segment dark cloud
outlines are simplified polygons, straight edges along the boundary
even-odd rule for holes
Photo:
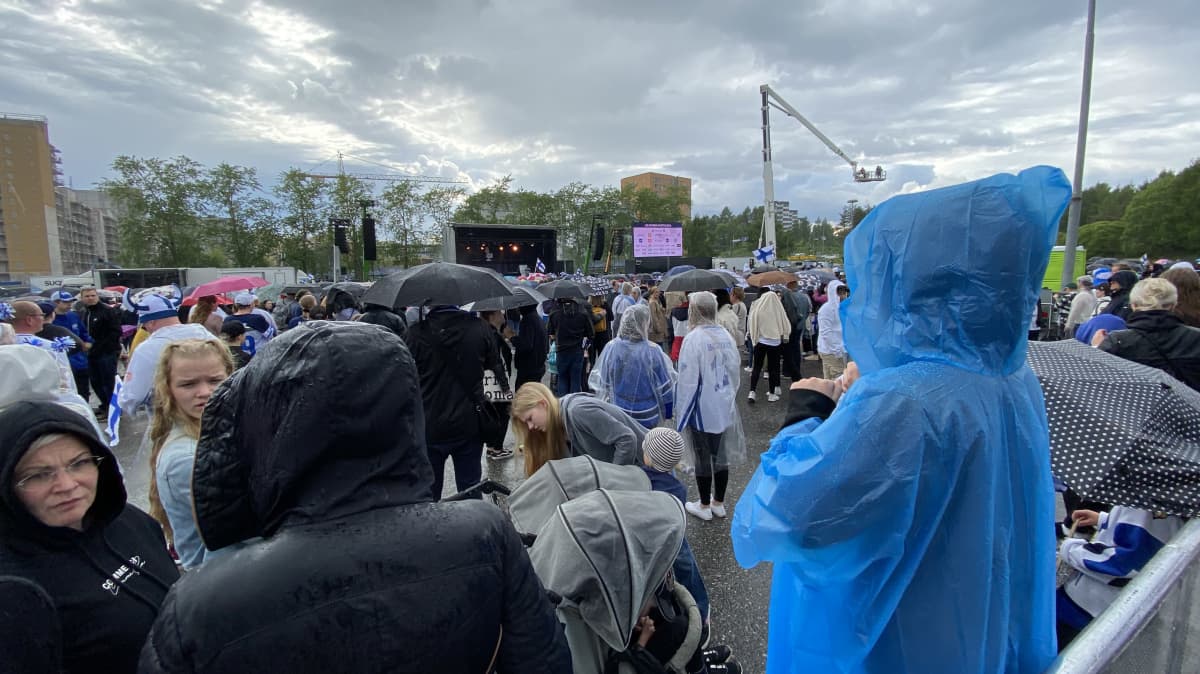
[[[745,207],[763,199],[758,85],[768,82],[853,158],[889,169],[888,182],[860,186],[849,180],[849,167],[792,119],[772,113],[777,196],[812,217],[833,217],[848,198],[876,204],[891,195],[1046,162],[1069,169],[1074,158],[1085,2],[888,1],[776,3],[587,1],[502,3],[464,0],[431,3],[217,0],[167,4],[156,0],[52,2],[0,0],[0,59],[0,110],[49,115],[52,134],[77,185],[101,179],[115,154],[174,155],[257,166],[267,178],[291,165],[312,166],[340,152],[415,171],[469,177],[478,186],[508,172],[527,189],[553,189],[572,181],[615,185],[622,175],[656,169],[694,177],[695,212]],[[1200,52],[1192,31],[1200,8],[1187,0],[1135,4],[1100,3],[1087,182],[1136,183],[1187,163],[1200,138],[1190,71]]]

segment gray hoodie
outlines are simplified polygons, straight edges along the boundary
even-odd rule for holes
[[[598,460],[619,465],[635,465],[640,461],[642,444],[647,430],[622,410],[589,394],[578,393],[565,396],[559,402],[572,456],[588,455]]]

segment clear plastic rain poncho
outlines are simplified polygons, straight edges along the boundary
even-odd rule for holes
[[[696,431],[713,434],[722,434],[721,444],[712,462],[718,470],[743,462],[745,458],[745,437],[736,403],[737,394],[741,379],[741,357],[737,345],[727,331],[716,323],[716,297],[710,292],[696,292],[689,296],[689,328],[680,350],[678,384],[676,390],[678,410],[676,427],[685,439],[685,463],[694,466],[698,475],[711,475],[711,466],[698,465],[691,432]]]
[[[607,343],[592,370],[588,382],[595,395],[621,409],[646,428],[654,428],[663,419],[672,418],[676,374],[669,357],[659,346],[648,340],[650,308],[643,304],[636,304],[626,309],[619,324],[618,338]]]
[[[767,671],[779,672],[1041,672],[1055,659],[1055,542],[1046,523],[1054,520],[1047,419],[1039,383],[1025,364],[1027,323],[1071,189],[1061,170],[1037,166],[1019,173],[891,199],[877,207],[847,238],[845,250],[850,298],[840,309],[848,353],[864,373],[825,422],[812,418],[784,428],[774,439],[736,507],[732,532],[735,555],[742,566],[774,561]]]

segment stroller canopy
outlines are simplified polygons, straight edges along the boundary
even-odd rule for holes
[[[650,491],[651,485],[646,472],[636,466],[616,465],[598,461],[590,456],[583,455],[575,457],[550,461],[545,464],[511,494],[508,500],[510,516],[515,529],[522,533],[537,533],[551,517],[559,505],[598,489],[629,491]]]
[[[529,556],[545,588],[561,595],[560,614],[574,610],[588,629],[614,650],[625,651],[643,607],[666,577],[682,544],[686,527],[684,510],[677,499],[663,492],[612,491],[601,489],[562,504],[540,530]],[[573,630],[568,623],[568,636]]]

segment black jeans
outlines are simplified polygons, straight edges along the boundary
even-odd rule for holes
[[[92,389],[96,394],[100,402],[100,410],[108,410],[115,384],[118,356],[118,352],[99,354],[89,354],[88,374]]]
[[[89,380],[89,369],[73,369],[72,372],[78,393],[85,401],[89,400],[90,393]]]
[[[445,464],[448,458],[453,460],[456,488],[460,492],[479,483],[482,478],[482,441],[475,439],[440,443],[427,443],[427,453],[433,470],[434,478],[433,492],[436,500],[441,500],[444,481]]]
[[[753,365],[750,383],[750,391],[755,392],[761,375],[764,359],[766,360],[769,386],[768,393],[772,392],[781,385],[780,358],[784,345],[770,346],[759,343],[754,346]]]
[[[516,392],[523,384],[531,382],[541,382],[545,374],[545,367],[534,371],[522,370],[518,368],[516,375],[516,379],[513,391]]]
[[[794,328],[788,341],[782,345],[784,370],[788,377],[794,380],[799,380],[801,376],[802,350],[802,325],[798,331]]]

